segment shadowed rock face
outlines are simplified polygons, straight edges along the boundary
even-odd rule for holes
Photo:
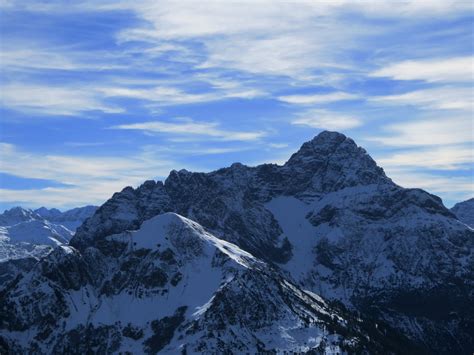
[[[367,153],[349,138],[334,132],[323,132],[307,143],[282,166],[271,164],[249,167],[240,164],[208,173],[194,173],[183,170],[172,171],[164,183],[148,181],[136,189],[129,187],[115,194],[80,227],[70,244],[84,259],[93,250],[100,262],[95,262],[95,271],[81,272],[85,266],[82,261],[58,282],[80,288],[90,284],[100,288],[100,294],[111,297],[127,292],[146,295],[157,287],[179,287],[186,278],[174,251],[160,249],[146,253],[139,250],[128,252],[125,244],[110,235],[126,233],[143,227],[145,220],[167,212],[175,212],[200,224],[220,240],[231,242],[268,265],[297,288],[309,290],[332,302],[341,302],[348,308],[372,319],[372,323],[392,327],[396,338],[392,343],[403,344],[401,352],[421,352],[462,353],[474,347],[473,333],[474,233],[445,208],[438,197],[418,189],[405,189],[393,183]],[[194,341],[192,346],[200,351],[218,348],[246,350],[244,343],[254,335],[247,333],[232,337],[226,327],[246,319],[245,328],[264,329],[265,325],[250,317],[263,311],[270,320],[274,311],[263,295],[270,294],[269,282],[275,278],[247,272],[215,293],[214,300],[199,319],[192,323],[192,328],[213,335]],[[282,296],[277,292],[275,297],[295,311],[295,303],[304,302],[293,296]],[[257,309],[247,309],[241,303],[235,308],[239,299],[260,299]],[[255,294],[243,286],[253,283],[267,291]],[[127,252],[127,260],[111,269],[111,265],[122,258]],[[179,315],[173,312],[166,314],[166,323]],[[214,263],[221,266],[222,258],[216,257]],[[144,340],[153,335],[144,331]],[[278,319],[295,316],[280,314]],[[405,335],[411,340],[407,343],[403,340]],[[221,291],[225,291],[226,297],[222,300]],[[101,285],[94,283],[104,277]],[[152,263],[143,263],[151,257]]]
[[[452,208],[451,207],[451,211],[459,220],[472,228],[474,228],[474,198],[471,198],[471,199],[458,203]]]
[[[358,147],[353,140],[337,132],[323,132],[312,140],[303,144],[299,151],[291,156],[289,160],[284,166],[284,170],[288,171],[290,178],[285,182],[294,187],[290,191],[297,194],[302,192],[327,193],[354,186],[376,184],[391,184],[391,180],[387,178],[384,172],[366,152],[363,148]]]

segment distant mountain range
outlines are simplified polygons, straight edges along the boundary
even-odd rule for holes
[[[67,244],[74,234],[76,229],[84,220],[93,215],[97,208],[94,206],[84,206],[86,207],[76,208],[63,212],[56,209],[48,209],[44,207],[34,210],[17,207],[4,211],[0,216],[0,262],[10,259],[16,259],[28,256],[38,258],[45,255],[48,250],[58,245]]]
[[[94,214],[98,206],[87,206],[75,208],[62,212],[55,208],[49,209],[42,207],[33,211],[43,218],[48,221],[65,226],[65,227],[74,232],[83,222],[85,220]]]
[[[64,212],[54,209],[49,210],[43,207],[36,210],[26,209],[17,207],[4,211],[0,216],[0,288],[16,276],[19,271],[27,270],[33,265],[42,257],[50,253],[55,247],[68,244],[74,234],[77,227],[87,218],[93,215],[97,208],[93,206],[88,206],[77,208]]]
[[[147,181],[136,189],[128,187],[117,193],[82,223],[68,245],[62,243],[32,266],[22,269],[0,290],[0,353],[7,353],[194,353],[279,353],[470,354],[474,345],[474,230],[468,226],[472,201],[447,210],[438,197],[419,189],[405,189],[395,184],[365,151],[344,135],[334,132],[323,132],[302,146],[284,165],[266,164],[250,168],[239,163],[210,173],[194,173],[183,170],[171,172],[165,182]],[[56,219],[56,211],[39,209],[35,214]]]

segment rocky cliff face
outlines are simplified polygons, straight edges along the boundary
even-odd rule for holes
[[[474,258],[474,232],[445,208],[438,197],[417,189],[405,189],[393,183],[363,149],[340,133],[324,132],[306,143],[282,166],[272,164],[250,167],[238,164],[209,173],[194,173],[183,170],[171,172],[165,183],[148,181],[136,189],[128,187],[116,194],[79,228],[71,243],[72,256],[78,254],[79,263],[84,263],[90,252],[95,256],[87,266],[73,266],[82,273],[92,264],[97,264],[93,275],[100,274],[103,280],[116,274],[114,263],[124,255],[124,236],[140,230],[151,217],[169,212],[177,213],[201,225],[218,240],[225,241],[252,255],[261,267],[246,268],[245,276],[239,277],[228,292],[246,300],[258,296],[243,293],[247,284],[263,286],[267,291],[261,293],[262,310],[269,318],[275,312],[268,308],[273,302],[263,302],[263,295],[277,286],[261,270],[271,269],[303,295],[318,294],[328,304],[337,303],[348,309],[348,319],[355,313],[380,325],[391,327],[405,353],[417,348],[416,352],[467,353],[474,347],[474,308]],[[242,346],[257,333],[258,325],[252,325],[250,333],[238,333],[229,344],[231,320],[241,316],[245,318],[258,310],[246,311],[247,303],[237,305],[229,301],[222,308],[231,309],[225,316],[216,311],[211,318],[217,323],[195,326],[213,336],[202,338],[199,342],[204,349],[214,349],[218,346]],[[189,306],[165,315],[164,324],[184,324],[190,310]],[[317,347],[316,343],[303,349],[299,343],[292,349],[258,338],[252,350],[260,341],[264,349],[285,349],[295,351],[306,351]],[[176,333],[167,344],[191,344],[189,349],[201,349],[189,339],[198,339],[189,333]],[[125,285],[132,274],[122,269],[113,284]],[[286,335],[269,330],[272,339],[284,339]],[[159,333],[168,334],[159,321],[155,326]],[[295,296],[282,297],[282,299],[300,303]],[[298,330],[307,343],[312,336]],[[78,333],[88,334],[85,325]],[[287,313],[281,319],[296,317]],[[344,339],[336,346],[345,347]],[[167,282],[174,276],[166,273]],[[403,341],[404,337],[409,338],[409,345]],[[261,324],[262,330],[269,324]]]

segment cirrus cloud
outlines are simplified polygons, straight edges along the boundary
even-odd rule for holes
[[[370,75],[376,77],[389,77],[398,80],[422,80],[428,82],[472,82],[474,75],[474,57],[469,56],[460,57],[441,59],[409,60],[391,64],[375,71]]]
[[[330,130],[341,130],[350,129],[361,125],[363,121],[353,116],[324,110],[312,109],[313,110],[308,110],[302,113],[296,118],[292,120],[292,124],[297,125],[301,125],[310,127],[314,128],[318,128]]]
[[[146,133],[159,134],[163,134],[165,133],[183,136],[201,136],[215,139],[229,141],[248,141],[257,140],[265,136],[267,134],[262,131],[244,131],[226,130],[219,127],[218,123],[212,122],[199,122],[188,119],[181,119],[174,122],[156,121],[152,121],[137,123],[112,126],[111,129],[132,130],[138,130]]]
[[[288,103],[293,104],[309,105],[316,104],[322,104],[336,102],[340,101],[355,100],[359,99],[360,97],[359,95],[343,92],[335,92],[331,93],[324,94],[302,95],[293,95],[279,96],[278,100]]]

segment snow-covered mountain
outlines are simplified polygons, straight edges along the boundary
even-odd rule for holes
[[[67,244],[74,233],[62,225],[52,223],[44,219],[38,214],[30,210],[16,207],[6,211],[0,215],[0,263],[12,259],[17,259],[29,257],[39,258],[51,251],[53,247],[63,244]]]
[[[84,220],[88,218],[94,214],[98,207],[89,205],[87,206],[75,208],[62,212],[55,208],[49,209],[42,207],[33,211],[46,220],[58,224],[62,225],[74,232],[83,222]]]
[[[42,257],[48,254],[57,246],[69,243],[75,231],[75,226],[80,224],[94,213],[97,208],[90,206],[74,209],[63,213],[58,210],[48,210],[44,208],[35,211],[18,207],[7,210],[0,215],[0,290],[6,282],[15,278],[17,274],[28,270]],[[47,211],[54,211],[54,215],[46,215]]]
[[[88,206],[77,208],[64,212],[54,209],[49,210],[43,207],[35,211],[18,207],[7,210],[0,214],[0,262],[27,257],[33,257],[37,259],[45,255],[56,246],[69,243],[77,227],[87,218],[93,215],[97,208],[93,206]]]
[[[24,209],[20,207],[15,207],[4,211],[0,216],[0,226],[9,226],[17,224],[23,222],[27,222],[32,220],[41,219],[41,217],[36,213],[29,209]]]
[[[474,198],[472,198],[465,201],[457,203],[456,205],[451,208],[451,211],[457,216],[459,220],[472,228],[474,228]]]
[[[174,213],[165,213],[145,221],[138,230],[108,236],[103,241],[111,252],[107,257],[96,248],[87,248],[83,253],[70,246],[61,246],[37,265],[31,273],[12,285],[2,303],[0,316],[3,328],[10,331],[4,339],[4,348],[11,352],[26,353],[32,350],[41,353],[84,353],[94,348],[96,353],[154,353],[161,351],[168,353],[257,353],[262,351],[295,352],[319,351],[323,352],[395,350],[385,336],[387,329],[353,317],[347,312],[329,304],[315,294],[303,290],[282,276],[277,270],[234,245],[215,237],[198,224]]]
[[[438,197],[418,189],[405,189],[392,182],[365,151],[344,135],[333,132],[323,132],[307,143],[282,166],[271,164],[249,167],[239,164],[209,173],[172,171],[165,182],[148,181],[136,189],[128,187],[115,194],[80,227],[67,248],[60,248],[44,259],[33,271],[9,286],[0,309],[13,311],[1,315],[5,346],[33,349],[42,342],[61,352],[81,346],[100,346],[103,352],[133,349],[145,351],[185,349],[190,352],[217,352],[220,348],[252,352],[267,350],[309,351],[313,347],[330,350],[320,343],[321,329],[329,329],[324,316],[314,308],[313,301],[318,299],[328,314],[338,314],[351,332],[338,328],[336,338],[326,339],[342,349],[353,339],[358,346],[364,338],[375,348],[365,347],[372,353],[470,353],[474,345],[474,232],[445,207]],[[199,265],[187,271],[187,257],[190,246],[203,244],[222,257],[211,257],[216,268]],[[204,299],[190,300],[184,289],[180,298],[169,289],[162,294],[157,289],[168,286],[178,271],[192,294],[207,290]],[[163,254],[162,245],[181,256],[169,265],[157,256]],[[170,219],[179,231],[173,238],[160,226]],[[189,243],[187,228],[193,229],[200,237]],[[31,299],[42,292],[50,292],[36,303]],[[71,334],[59,341],[58,333]],[[232,269],[233,278],[229,279],[227,265]],[[215,282],[218,288],[208,286],[206,281]],[[26,300],[23,307],[16,301],[20,298]],[[146,348],[154,341],[158,348]],[[143,306],[148,310],[146,315],[140,312]],[[367,326],[372,323],[381,333]],[[54,293],[56,300],[52,301],[49,293]],[[63,304],[58,311],[53,304]],[[157,274],[148,279],[149,271]],[[322,322],[316,329],[312,324]]]

